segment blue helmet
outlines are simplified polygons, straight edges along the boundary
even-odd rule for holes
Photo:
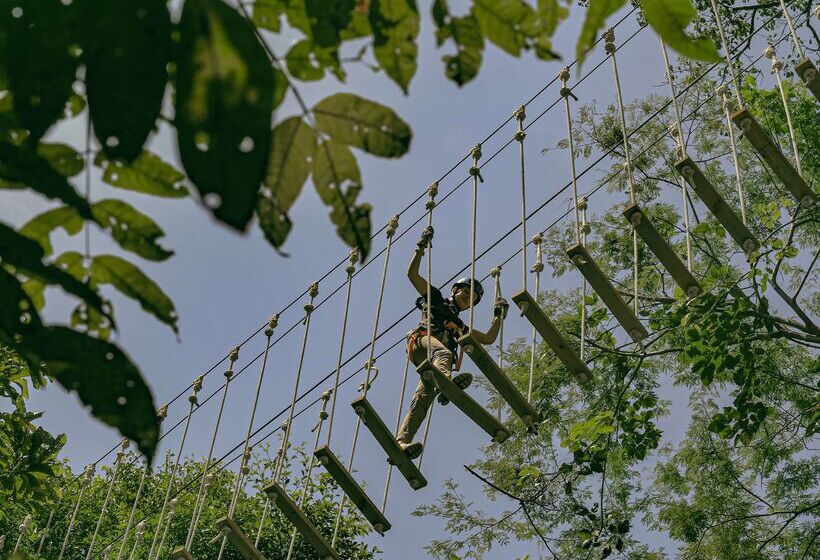
[[[473,281],[473,288],[476,299],[475,304],[478,304],[483,296],[485,290],[479,280],[475,279]],[[469,289],[471,284],[470,278],[465,277],[461,278],[453,284],[453,287],[464,287]]]

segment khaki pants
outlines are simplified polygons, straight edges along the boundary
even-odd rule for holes
[[[410,408],[402,423],[397,439],[398,443],[407,444],[412,442],[438,392],[432,387],[428,388],[425,384],[420,381],[412,397]],[[434,337],[430,337],[431,357],[431,364],[448,377],[450,377],[454,358],[453,354],[441,341]],[[417,338],[410,360],[415,366],[419,366],[427,357],[428,336],[424,335]]]

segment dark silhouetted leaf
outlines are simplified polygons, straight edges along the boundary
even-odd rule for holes
[[[104,153],[109,157],[130,161],[140,155],[144,143],[153,129],[160,110],[168,78],[167,69],[171,48],[171,23],[166,0],[106,0],[102,2],[87,2],[83,19],[87,93],[90,113],[96,135],[100,142]]]
[[[716,62],[721,58],[712,40],[708,38],[692,38],[686,33],[686,29],[697,16],[697,12],[689,0],[642,0],[641,7],[648,23],[670,47],[688,58],[710,62]]]
[[[373,46],[374,56],[386,73],[406,93],[417,68],[418,48],[416,42],[419,30],[419,17],[415,0],[372,0],[370,7],[369,18],[374,40]]]
[[[356,4],[356,0],[305,0],[306,11],[311,27],[311,33],[314,44],[322,48],[336,47],[341,43],[340,32],[348,27],[351,21],[353,10]]]
[[[274,109],[280,105],[284,98],[290,86],[287,78],[284,73],[279,70],[274,68],[274,87],[272,104]]]
[[[37,242],[42,248],[46,256],[52,254],[53,250],[50,240],[51,233],[56,229],[61,228],[69,235],[74,235],[82,231],[84,221],[74,209],[69,207],[60,207],[47,211],[31,219],[19,229],[19,233]]]
[[[285,242],[292,228],[292,223],[286,212],[274,197],[264,194],[260,194],[257,208],[257,212],[260,227],[266,238],[275,248],[280,249]]]
[[[69,177],[74,176],[81,172],[84,168],[84,161],[81,155],[76,152],[73,148],[64,144],[53,144],[40,142],[37,146],[36,152],[42,158],[58,173],[64,177]],[[11,183],[0,179],[0,187],[5,188],[14,188],[18,189],[27,188],[26,184],[20,183]]]
[[[407,153],[412,137],[412,130],[391,108],[352,94],[340,93],[325,98],[313,107],[313,112],[319,129],[336,141],[356,147],[374,155],[385,157],[397,157]]]
[[[187,196],[188,192],[182,183],[185,178],[185,175],[152,153],[146,151],[131,163],[127,164],[117,160],[105,160],[101,157],[96,158],[95,164],[104,166],[103,181],[112,186],[145,194],[169,198],[181,198]]]
[[[445,0],[437,0],[432,7],[433,18],[437,28],[436,36],[437,46],[443,45],[448,39],[452,39],[457,49],[456,55],[445,55],[441,58],[445,64],[445,75],[461,87],[477,75],[482,63],[483,56],[484,40],[477,20],[471,15],[460,17],[452,17],[449,13]]]
[[[43,0],[23,2],[19,0],[1,0],[0,5],[0,25],[6,29],[5,66],[8,77],[9,87],[13,94],[15,112],[23,125],[30,133],[30,138],[35,141],[40,139],[56,120],[62,116],[72,90],[80,51],[76,42],[76,19],[74,3],[65,3],[60,0]]]
[[[128,203],[114,199],[106,199],[95,203],[91,208],[97,222],[102,226],[109,229],[114,240],[124,249],[152,261],[163,261],[173,255],[173,251],[169,251],[157,243],[157,240],[165,235],[164,231],[148,216],[140,212]]]
[[[274,74],[266,54],[255,34],[251,23],[220,0],[187,0],[181,17],[176,102],[176,119],[180,156],[188,176],[202,196],[205,203],[218,219],[238,230],[244,230],[256,207],[258,191],[264,177],[270,146],[274,83]]]
[[[34,304],[18,280],[2,266],[0,266],[0,341],[12,347],[16,346],[16,336],[21,333],[27,328],[34,328],[39,326],[41,321]]]
[[[605,24],[607,18],[623,6],[627,0],[596,0],[591,2],[587,10],[585,18],[576,47],[576,56],[578,63],[578,71],[580,72],[583,62],[586,58],[587,52],[594,44],[598,32]]]

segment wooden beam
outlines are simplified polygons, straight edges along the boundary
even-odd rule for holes
[[[394,465],[415,491],[427,486],[427,481],[413,461],[409,459],[405,452],[400,447],[393,434],[388,428],[365,397],[361,397],[350,403],[354,410],[372,434],[388,456],[388,462]]]
[[[592,288],[599,296],[604,303],[628,334],[635,342],[639,342],[648,336],[648,332],[633,312],[620,296],[612,284],[589,254],[583,245],[577,244],[567,249],[567,254],[589,283]]]
[[[190,552],[183,546],[177,546],[172,552],[172,560],[194,560],[194,558]]]
[[[426,360],[417,367],[417,371],[425,384],[435,386],[451,402],[475,423],[491,436],[494,442],[500,443],[506,440],[510,435],[498,419],[480,405],[465,392],[456,386],[450,378],[446,376]]]
[[[748,256],[759,248],[760,244],[754,235],[725,201],[708,179],[690,158],[686,157],[675,164],[677,169],[715,217],[729,234]]]
[[[816,99],[820,100],[820,73],[812,61],[807,58],[803,58],[795,67],[795,71],[815,97]]]
[[[536,433],[539,421],[539,415],[486,350],[482,344],[475,340],[472,332],[458,339],[458,343],[511,408],[520,418],[530,433]]]
[[[288,495],[283,488],[276,483],[272,483],[262,490],[267,494],[271,501],[289,520],[310,545],[314,548],[321,560],[341,560],[341,558],[330,546],[312,522],[308,519],[304,513],[293,501]]]
[[[244,533],[237,523],[231,518],[226,516],[217,520],[216,525],[218,529],[228,540],[232,544],[239,554],[248,560],[266,560],[265,556],[259,551],[255,545]]]
[[[580,383],[585,383],[591,379],[591,374],[588,368],[575,351],[569,344],[541,307],[527,291],[523,290],[512,296],[513,301],[536,330],[543,340],[547,343],[558,358]]]
[[[340,487],[379,534],[382,535],[391,528],[391,525],[347,469],[339,460],[328,446],[323,446],[315,451],[314,455],[334,479]]]
[[[759,154],[781,180],[785,186],[804,207],[809,208],[816,203],[817,197],[798,172],[792,163],[783,153],[768,133],[760,125],[747,109],[743,108],[733,114],[732,119]]]
[[[660,234],[651,221],[637,204],[633,204],[622,213],[635,229],[640,237],[687,296],[691,298],[701,293],[702,289],[700,285],[672,248],[665,238]]]

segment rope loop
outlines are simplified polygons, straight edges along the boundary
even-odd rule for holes
[[[239,347],[235,347],[230,351],[229,358],[230,362],[232,362],[232,363],[237,361],[239,357]]]
[[[389,239],[393,237],[397,230],[399,223],[399,215],[395,215],[388,221],[388,225],[386,231],[386,237]]]
[[[278,325],[279,318],[279,314],[276,314],[271,317],[265,330],[265,336],[269,338],[271,337],[275,329]]]
[[[358,249],[354,248],[354,249],[350,251],[348,258],[349,264],[345,270],[348,276],[352,276],[355,271],[355,264],[359,259],[359,253]]]
[[[614,53],[617,49],[615,45],[615,35],[614,28],[611,28],[606,31],[604,35],[605,43],[605,51],[610,55]]]

